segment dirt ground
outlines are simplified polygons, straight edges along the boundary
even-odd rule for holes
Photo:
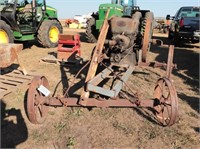
[[[183,46],[175,48],[175,56],[174,61],[177,65],[177,69],[173,70],[172,78],[177,90],[179,106],[179,119],[172,127],[162,127],[156,122],[152,113],[146,109],[133,108],[92,108],[94,109],[61,107],[57,108],[52,107],[49,109],[48,116],[44,124],[39,125],[31,124],[28,119],[25,112],[26,106],[27,88],[19,88],[13,93],[5,97],[1,101],[1,147],[10,148],[29,149],[27,148],[48,149],[79,148],[153,148],[176,149],[187,148],[195,149],[199,148],[200,137],[199,106],[199,54],[200,52],[198,44],[194,45],[187,44]],[[35,75],[44,75],[48,78],[50,85],[50,90],[57,95],[62,95],[63,89],[67,88],[72,83],[73,77],[79,70],[82,65],[75,67],[63,66],[41,62],[40,59],[48,55],[56,52],[56,48],[52,49],[44,49],[34,42],[29,42],[24,45],[25,49],[19,54],[28,72]],[[165,75],[165,70],[157,68],[138,68],[127,83],[140,93],[142,97],[153,97],[153,93],[156,82],[159,78]],[[153,61],[166,62],[169,42],[167,40],[166,34],[161,34],[155,33],[153,38],[158,38],[164,40],[164,45],[161,46],[153,45],[148,55],[148,60]],[[70,31],[78,31],[81,36],[81,46],[82,56],[85,62],[90,58],[90,54],[95,44],[86,43],[84,35],[84,30],[71,30],[65,29],[66,34]],[[83,83],[87,71],[85,71],[77,78],[78,87],[73,87],[71,96],[78,96],[81,90],[79,87]]]

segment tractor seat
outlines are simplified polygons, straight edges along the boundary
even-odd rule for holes
[[[32,12],[32,5],[31,4],[27,4],[22,11],[23,12]]]

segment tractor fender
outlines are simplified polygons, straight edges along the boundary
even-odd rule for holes
[[[60,26],[62,27],[62,23],[61,25],[60,21],[56,18],[49,17],[48,19],[44,19],[43,17],[43,19],[39,24],[37,29],[36,32],[37,33],[40,27],[43,22],[43,21],[48,20],[57,20],[55,21],[59,22]],[[62,28],[62,32],[63,32],[63,28]]]
[[[6,22],[6,24],[8,24],[11,28],[12,30],[16,31],[20,31],[17,25],[18,24],[13,23],[10,21],[5,17],[1,15],[0,17],[2,21]]]

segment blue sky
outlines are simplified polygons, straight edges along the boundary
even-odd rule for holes
[[[91,12],[96,12],[98,9],[99,4],[104,3],[110,3],[111,0],[47,0],[47,4],[57,9],[58,10],[58,14],[60,19],[69,18],[73,18],[74,15],[82,15],[87,14]],[[165,17],[167,14],[174,15],[179,8],[183,6],[200,6],[200,0],[137,0],[137,5],[140,6],[140,9],[148,9],[154,12],[155,17]]]

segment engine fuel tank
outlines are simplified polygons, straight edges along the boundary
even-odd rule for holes
[[[138,28],[139,22],[131,18],[116,17],[112,17],[114,18],[111,18],[110,22],[111,28],[111,32],[114,34],[122,34],[122,33],[126,35],[134,34],[134,33],[138,31]]]

